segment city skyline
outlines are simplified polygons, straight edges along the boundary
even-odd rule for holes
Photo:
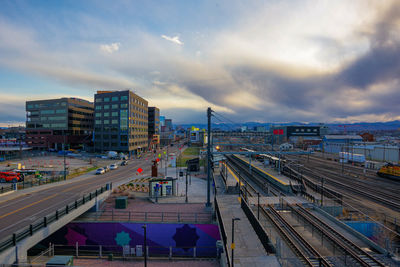
[[[202,122],[206,120],[205,111],[208,106],[236,121],[280,122],[296,121],[307,122],[331,122],[386,121],[400,119],[399,61],[400,39],[396,34],[400,27],[400,3],[388,0],[350,1],[299,1],[218,1],[192,2],[118,1],[114,4],[104,1],[87,1],[80,3],[73,1],[2,1],[0,12],[0,126],[25,123],[25,101],[66,97],[77,97],[92,101],[96,90],[123,90],[128,88],[148,100],[150,105],[159,107],[162,114],[174,119],[176,123]]]

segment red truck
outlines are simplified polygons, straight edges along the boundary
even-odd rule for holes
[[[22,181],[21,175],[15,172],[0,172],[0,182],[11,182],[16,183]]]

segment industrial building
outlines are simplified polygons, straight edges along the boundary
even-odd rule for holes
[[[95,151],[101,152],[108,151],[114,151],[128,153],[129,155],[141,153],[148,146],[148,101],[128,90],[122,91],[98,91],[95,95],[95,113],[94,136],[94,141]]]
[[[67,144],[67,148],[82,149],[91,143],[93,128],[93,116],[94,110],[93,103],[79,98],[61,98],[54,99],[31,101],[26,101],[26,141],[27,145],[36,149],[42,149],[46,150],[53,149],[60,150],[65,149],[64,144]]]
[[[351,147],[362,143],[363,139],[361,136],[357,135],[325,135],[322,140],[321,144],[321,151],[324,152],[329,153],[350,152]]]
[[[395,146],[378,144],[371,144],[365,143],[367,144],[361,144],[356,146],[350,147],[352,149],[349,151],[355,154],[360,154],[364,155],[367,160],[380,161],[385,162],[389,162],[397,164],[400,163],[400,151],[399,147]]]
[[[156,107],[148,107],[148,129],[149,147],[153,149],[158,147],[160,143],[160,110]]]
[[[295,139],[299,137],[320,137],[320,132],[321,126],[312,126],[301,125],[297,126],[274,126],[270,127],[270,133],[274,140],[274,143],[278,143],[287,142],[291,140],[291,139]]]

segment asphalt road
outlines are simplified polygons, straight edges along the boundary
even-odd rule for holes
[[[136,172],[139,167],[143,169],[143,174],[150,174],[151,166],[151,155],[146,162],[146,156],[143,156],[142,159],[131,160],[127,166],[121,166],[117,169],[101,175],[91,175],[83,179],[72,178],[70,183],[65,183],[61,182],[56,187],[46,188],[36,187],[33,192],[21,194],[23,191],[18,192],[19,196],[10,200],[11,195],[0,197],[0,240],[9,236],[13,233],[41,218],[71,203],[84,195],[93,191],[109,182],[116,183],[131,178],[137,178]],[[168,149],[168,153],[176,153],[177,147],[175,146]],[[159,171],[163,172],[163,169],[159,167]]]

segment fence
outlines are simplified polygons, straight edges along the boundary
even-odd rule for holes
[[[113,209],[111,210],[106,210],[95,212],[88,213],[78,219],[78,221],[103,221],[134,222],[170,222],[177,223],[175,222],[192,223],[213,223],[212,213],[202,213],[180,212],[146,212],[124,211],[118,211]]]
[[[109,186],[104,186],[99,189],[97,189],[89,194],[85,195],[81,198],[63,208],[57,210],[53,213],[42,218],[38,220],[8,237],[0,241],[0,252],[1,252],[11,247],[16,246],[17,242],[21,241],[27,237],[31,236],[35,233],[53,222],[58,220],[65,215],[83,205],[97,196],[108,190]]]
[[[251,224],[255,232],[259,238],[265,249],[268,253],[275,253],[275,250],[266,232],[263,227],[258,220],[245,200],[242,197],[241,202],[241,207]]]
[[[100,258],[105,257],[109,257],[112,253],[112,257],[133,259],[137,257],[143,257],[144,253],[143,243],[132,247],[128,245],[126,246],[114,246],[92,245],[79,245],[78,242],[75,246],[61,245],[53,245],[53,255],[72,255],[76,257],[96,257]],[[147,246],[147,257],[189,258],[217,258],[217,246],[197,246],[193,247],[155,246]]]
[[[6,185],[3,186],[3,184],[0,189],[0,194],[6,193],[7,192],[12,191],[14,190],[14,186],[13,184],[10,184]]]

